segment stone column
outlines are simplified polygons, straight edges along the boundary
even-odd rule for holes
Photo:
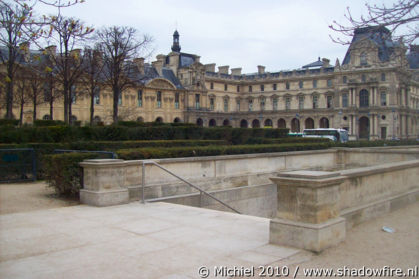
[[[125,165],[123,160],[115,159],[99,159],[95,160],[86,160],[79,165],[83,168],[83,189],[80,190],[80,199],[81,203],[97,206],[108,206],[121,204],[129,202],[129,191],[127,187],[125,187]]]
[[[270,221],[270,243],[282,245],[288,245],[317,252],[321,252],[327,248],[335,245],[344,240],[346,234],[345,219],[340,217],[340,211],[338,203],[340,198],[339,190],[339,186],[345,178],[337,172],[309,171],[292,171],[280,173],[279,176],[271,179],[277,186],[278,192],[278,201],[276,217]]]

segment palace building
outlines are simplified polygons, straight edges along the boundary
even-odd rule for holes
[[[211,64],[202,64],[198,55],[181,52],[178,30],[174,32],[171,52],[166,55],[157,55],[156,60],[150,64],[139,58],[130,61],[128,67],[135,72],[129,75],[134,81],[133,85],[122,93],[120,97],[119,115],[122,120],[196,123],[205,127],[226,126],[247,128],[258,127],[289,128],[293,132],[301,132],[306,128],[343,128],[348,130],[351,139],[372,139],[417,138],[419,133],[419,47],[415,45],[408,49],[403,45],[392,40],[389,31],[383,27],[367,27],[356,30],[351,43],[342,62],[336,61],[333,66],[327,58],[320,59],[291,71],[266,72],[264,66],[258,66],[256,73],[246,74],[241,72],[241,68],[233,68]],[[112,120],[112,92],[107,88],[100,88],[95,97],[95,120],[110,124]],[[90,98],[82,96],[73,100],[72,111],[74,119],[88,122],[90,114]],[[48,104],[43,104],[38,107],[39,118],[49,119],[50,112]],[[63,118],[62,105],[58,102],[54,107],[54,119]],[[29,104],[25,109],[24,122],[32,122],[32,108]],[[5,109],[1,107],[0,113],[4,114]]]

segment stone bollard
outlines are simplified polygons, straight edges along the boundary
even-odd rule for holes
[[[97,206],[108,206],[129,203],[129,193],[128,188],[124,185],[125,181],[125,165],[123,160],[115,159],[96,159],[94,160],[86,160],[80,163],[80,166],[83,167],[83,180],[84,188],[80,190],[80,201],[85,204]]]
[[[338,172],[310,171],[290,171],[280,173],[279,176],[271,179],[277,186],[278,194],[278,201],[276,217],[270,221],[270,243],[284,245],[288,245],[316,252],[320,252],[344,240],[346,231],[345,224],[345,219],[340,217],[340,213],[338,204],[339,200],[339,186],[345,178]]]

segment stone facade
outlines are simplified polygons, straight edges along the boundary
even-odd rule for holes
[[[418,76],[419,52],[417,46],[412,46],[409,51],[402,45],[391,40],[389,31],[385,28],[367,27],[356,31],[342,63],[337,60],[334,66],[325,58],[291,71],[266,72],[264,66],[259,65],[257,73],[249,74],[241,74],[241,68],[231,68],[227,66],[219,66],[217,72],[215,64],[202,65],[199,56],[181,52],[178,32],[174,32],[172,51],[167,55],[158,55],[157,60],[148,65],[141,57],[131,62],[144,78],[134,86],[121,93],[120,117],[125,120],[174,122],[187,122],[205,126],[261,127],[288,128],[294,132],[301,132],[306,128],[346,128],[349,132],[350,138],[355,139],[363,138],[370,139],[417,138],[419,131],[419,80]],[[95,119],[109,124],[112,120],[112,93],[106,88],[101,88],[95,107]],[[89,120],[89,98],[80,97],[76,99],[73,105],[73,112],[75,119],[85,121]],[[40,105],[38,116],[48,118],[49,110],[48,105]],[[58,101],[54,109],[55,119],[62,118],[62,105]],[[25,122],[32,122],[29,105],[25,113]],[[5,108],[0,108],[1,114]]]

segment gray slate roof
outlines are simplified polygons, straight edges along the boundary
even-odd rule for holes
[[[390,56],[393,52],[395,47],[401,46],[398,42],[392,41],[390,32],[387,28],[378,26],[369,26],[371,27],[360,28],[356,29],[352,40],[351,45],[358,41],[367,39],[371,41],[378,46],[378,56],[380,61],[384,62],[389,61]],[[351,58],[350,56],[350,52],[349,48],[341,65],[349,64]]]

